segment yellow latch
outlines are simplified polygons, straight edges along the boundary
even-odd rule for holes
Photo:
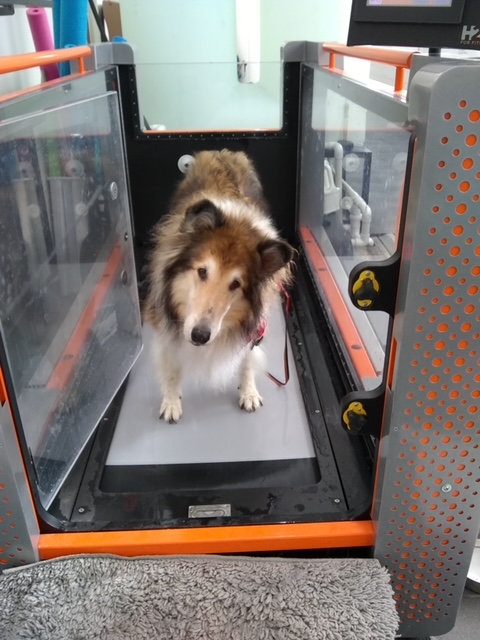
[[[356,401],[350,403],[348,407],[345,411],[342,416],[343,420],[349,431],[353,430],[357,432],[361,429],[361,423],[365,421],[367,414],[361,402]],[[352,423],[356,423],[355,425]]]
[[[380,285],[376,278],[375,273],[370,270],[364,270],[359,274],[358,278],[352,287],[352,293],[359,307],[367,308],[373,305],[375,299],[380,291]]]

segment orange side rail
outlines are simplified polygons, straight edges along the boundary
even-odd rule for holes
[[[84,58],[90,56],[92,52],[90,46],[80,46],[71,48],[22,54],[11,56],[4,56],[0,57],[0,74],[4,74],[56,63],[78,60],[80,73],[84,73],[85,69]]]
[[[81,357],[82,351],[87,341],[99,311],[108,294],[112,287],[122,263],[123,255],[121,248],[117,245],[113,250],[102,275],[91,298],[80,319],[69,341],[61,358],[54,369],[46,387],[50,389],[65,389],[71,381],[76,367]]]
[[[155,555],[171,555],[217,553],[238,553],[336,548],[369,547],[374,546],[375,536],[373,524],[370,520],[322,523],[256,525],[175,529],[99,532],[40,534],[38,547],[41,560],[51,559],[67,555],[86,553],[106,553],[126,556]]]
[[[344,342],[347,346],[354,344],[361,345],[362,349],[350,349],[349,353],[353,364],[358,375],[361,379],[377,377],[377,372],[354,322],[347,306],[326,261],[311,232],[307,227],[301,227],[300,232],[305,244],[306,250],[312,262],[327,298]]]
[[[395,85],[394,91],[398,93],[405,89],[406,79],[406,70],[411,68],[413,57],[420,51],[408,52],[385,48],[365,46],[349,46],[338,44],[330,44],[328,43],[323,45],[323,50],[330,53],[329,64],[329,69],[336,70],[336,54],[346,56],[394,66],[396,67]]]
[[[0,406],[2,406],[7,402],[8,398],[7,390],[3,372],[1,366],[0,368]]]

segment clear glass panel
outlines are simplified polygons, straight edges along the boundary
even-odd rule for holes
[[[282,125],[281,73],[282,68],[280,60],[276,63],[256,63],[255,82],[239,82],[239,76],[245,75],[246,69],[235,63],[186,63],[164,64],[137,64],[137,79],[142,125],[147,128],[170,131],[211,130],[215,131],[228,130],[237,130],[280,129]]]
[[[141,349],[141,326],[131,238],[130,222],[117,95],[103,92],[102,96],[28,116],[23,116],[0,123],[0,327],[25,436],[36,470],[39,492],[43,505],[47,507],[129,371]]]
[[[42,84],[33,91],[19,94],[6,101],[0,101],[0,121],[16,118],[22,115],[30,115],[51,108],[57,108],[63,105],[71,104],[79,101],[98,96],[106,92],[108,85],[114,83],[118,87],[117,72],[116,67],[107,67],[99,71],[87,73],[81,76],[77,76],[73,82],[67,76],[64,82],[52,86],[48,83]]]
[[[338,1],[298,0],[150,0],[121,0],[122,34],[135,48],[140,108],[149,125],[163,127],[168,131],[234,130],[281,129],[280,115],[282,106],[281,51],[285,43],[297,41],[305,42],[345,41],[350,17],[350,3]]]
[[[396,249],[410,134],[403,125],[407,117],[406,106],[393,99],[389,101],[361,84],[335,76],[327,71],[305,65],[303,69],[304,80],[302,102],[300,205],[300,233],[316,279],[325,301],[330,319],[359,388],[371,389],[377,387],[383,372],[389,319],[387,314],[379,311],[362,312],[353,306],[348,295],[348,277],[353,267],[362,262],[388,259]]]

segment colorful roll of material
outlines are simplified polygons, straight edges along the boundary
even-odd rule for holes
[[[54,50],[54,42],[47,13],[44,8],[36,7],[27,9],[27,16],[36,52]],[[59,77],[59,70],[57,64],[51,64],[40,67],[45,81],[53,80]]]
[[[55,35],[55,47],[61,48],[86,45],[88,37],[88,0],[53,0],[53,19]],[[60,63],[60,75],[63,76],[70,74],[70,63]]]

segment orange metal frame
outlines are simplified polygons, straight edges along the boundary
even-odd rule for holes
[[[374,545],[375,535],[373,523],[369,520],[340,522],[213,527],[203,527],[183,529],[66,533],[40,533],[38,546],[40,558],[44,560],[71,554],[88,553],[111,553],[128,556],[160,554],[236,553],[312,549],[370,547]],[[0,58],[0,74],[12,72],[53,63],[79,59],[80,74],[85,71],[84,58],[92,54],[90,47],[78,47],[64,50]],[[91,301],[92,308],[84,319],[86,323],[111,282],[111,273],[118,270],[118,249],[112,255],[107,268],[108,280]],[[3,373],[0,367],[0,403],[10,402]],[[63,365],[56,372],[50,384],[62,384],[69,376],[69,371],[62,369]],[[370,375],[374,369],[369,361],[362,361],[360,369],[366,371],[365,375]],[[72,337],[76,345],[83,335]],[[162,132],[148,131],[154,135]],[[356,334],[355,341],[360,339]],[[24,93],[35,89],[27,89]]]
[[[311,260],[319,281],[329,302],[332,313],[346,345],[356,344],[362,345],[362,348],[349,350],[350,357],[359,377],[363,379],[377,376],[377,371],[369,356],[368,352],[353,320],[343,297],[325,259],[312,234],[307,227],[301,227],[300,234],[305,244],[305,248]]]
[[[112,553],[125,556],[218,553],[235,553],[359,547],[371,547],[374,543],[374,529],[372,521],[349,521],[345,522],[213,527],[202,527],[191,529],[145,530],[131,531],[42,534],[39,541],[39,552],[41,559],[49,559],[75,553]]]
[[[80,46],[66,49],[22,54],[11,56],[4,56],[0,57],[0,74],[8,73],[46,65],[56,63],[78,60],[79,68],[79,73],[84,73],[85,69],[84,58],[90,56],[93,50],[88,46]]]
[[[86,73],[84,60],[92,54],[91,48],[87,46],[82,46],[61,50],[49,51],[34,53],[22,54],[14,56],[0,56],[0,75],[31,68],[40,67],[48,64],[78,60],[79,68],[79,73],[70,75],[69,80]],[[38,90],[38,86],[31,87],[0,96],[0,102],[8,101],[32,92]],[[65,82],[64,76],[48,82],[49,87]]]
[[[333,71],[337,70],[336,63],[336,54],[366,60],[373,62],[390,65],[396,68],[395,84],[394,89],[395,93],[399,93],[405,91],[406,79],[406,71],[410,69],[414,55],[418,54],[418,51],[408,52],[377,47],[363,46],[356,46],[352,47],[344,45],[327,43],[323,45],[323,50],[330,53],[329,62],[329,69]]]

